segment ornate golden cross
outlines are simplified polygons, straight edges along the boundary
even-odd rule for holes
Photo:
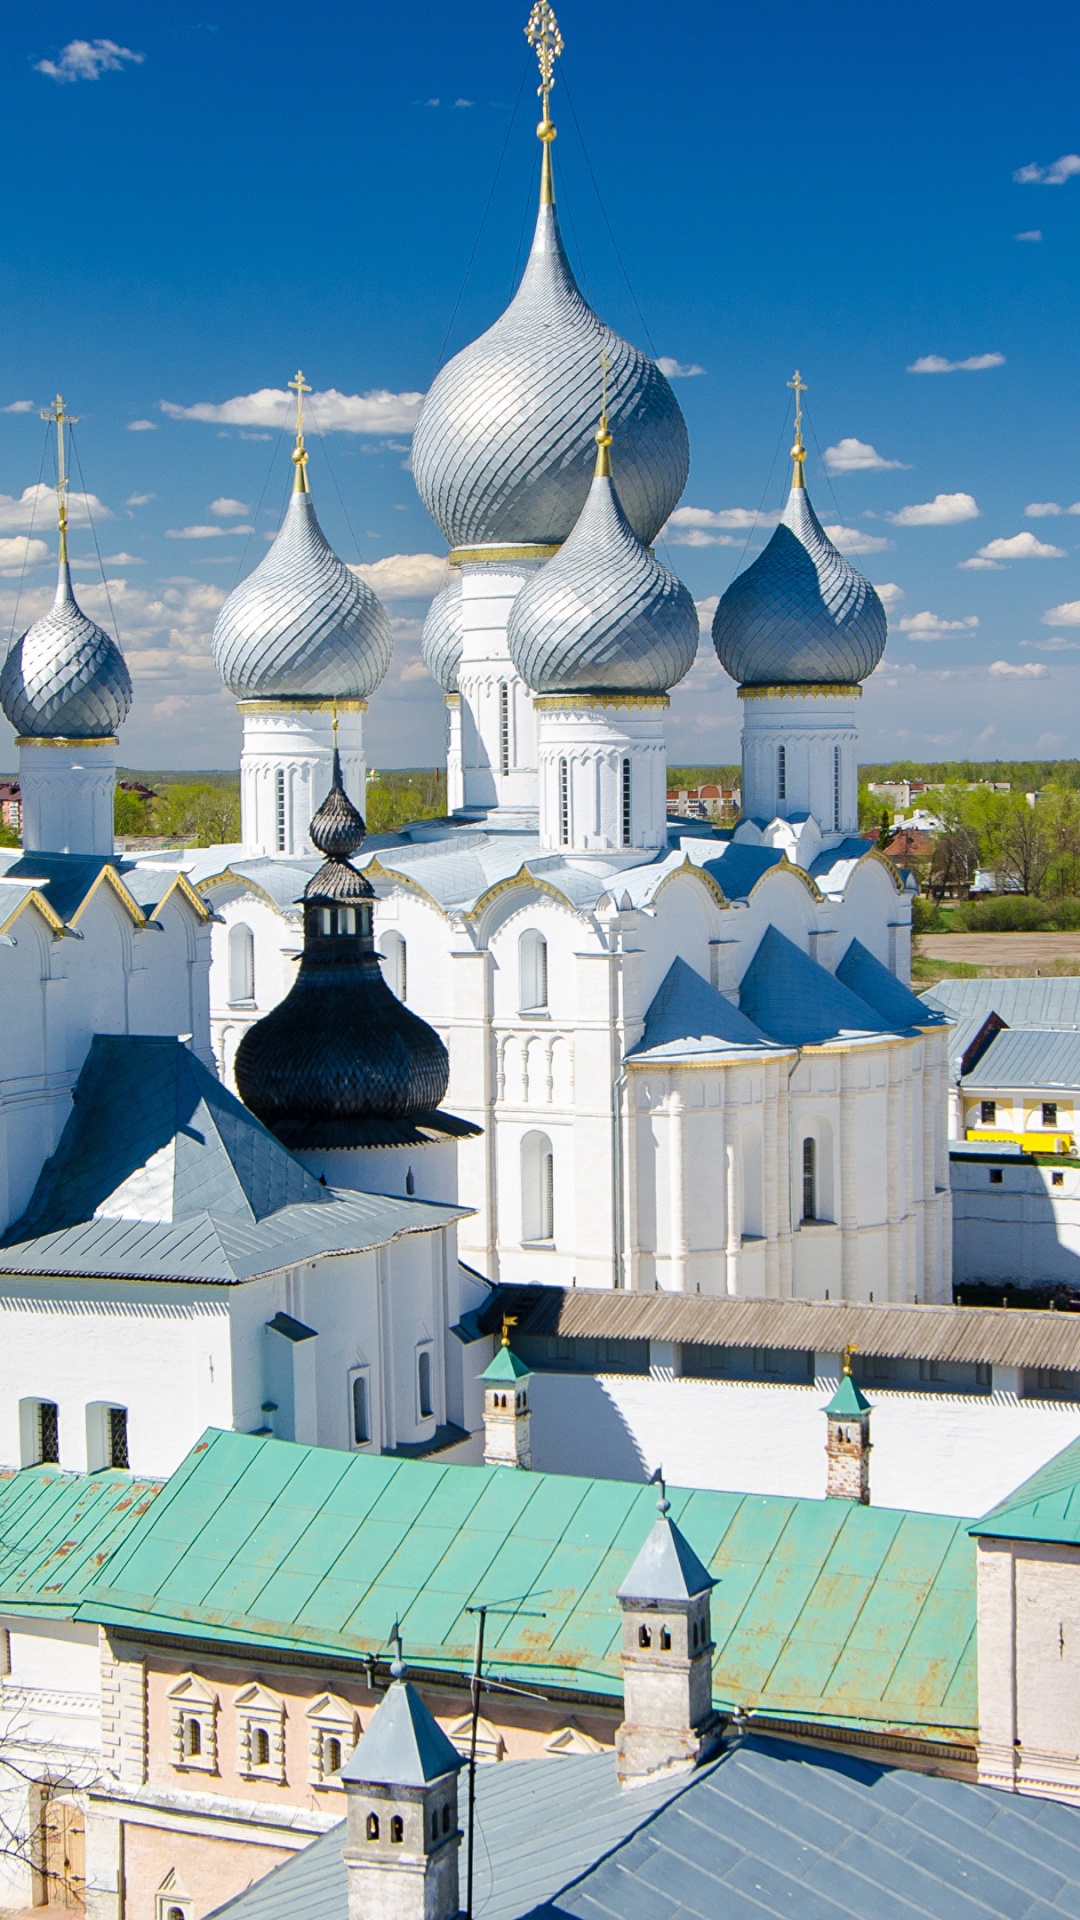
[[[786,384],[795,392],[795,428],[796,438],[801,438],[802,413],[801,396],[808,388],[807,384],[803,382],[800,372],[796,370],[792,379]]]
[[[550,0],[535,0],[525,32],[529,42],[536,52],[540,75],[540,85],[537,90],[543,101],[542,128],[550,127],[549,97],[554,84],[554,63],[564,50],[564,42]]]
[[[296,432],[298,440],[302,433],[303,423],[303,395],[312,391],[311,386],[305,381],[302,371],[298,370],[296,376],[287,383],[290,389],[294,390],[296,394]]]
[[[65,414],[63,397],[57,393],[52,407],[41,412],[41,420],[55,423],[57,431],[57,475],[56,490],[58,502],[59,557],[62,562],[67,560],[67,520],[66,497],[68,482],[65,460],[64,426],[77,423],[78,417]]]

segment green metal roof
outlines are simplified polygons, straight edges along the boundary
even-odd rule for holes
[[[973,1535],[1080,1545],[1080,1438],[1076,1438],[979,1520],[970,1524],[968,1530]]]
[[[513,1385],[522,1379],[530,1377],[530,1369],[516,1354],[509,1345],[502,1345],[480,1377],[485,1381]]]
[[[159,1491],[161,1482],[133,1478],[130,1473],[114,1469],[91,1475],[74,1475],[44,1466],[0,1475],[0,1613],[70,1619],[109,1555],[143,1515]]]
[[[384,1648],[391,1621],[399,1618],[413,1668],[464,1673],[471,1667],[474,1623],[464,1610],[471,1602],[523,1602],[528,1611],[488,1616],[488,1650],[493,1670],[572,1692],[616,1694],[621,1690],[619,1589],[655,1518],[654,1490],[629,1483],[365,1455],[209,1430],[113,1557],[78,1617],[146,1632],[352,1659]],[[855,1503],[668,1488],[674,1518],[719,1583],[712,1598],[716,1700],[786,1716],[967,1741],[976,1724],[974,1547],[963,1519],[861,1506]]]
[[[867,1400],[850,1374],[846,1373],[842,1375],[838,1389],[824,1410],[828,1415],[849,1418],[860,1418],[871,1410],[871,1403]]]

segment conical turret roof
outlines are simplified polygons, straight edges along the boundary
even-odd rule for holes
[[[688,1601],[718,1585],[676,1524],[669,1518],[669,1503],[665,1497],[658,1502],[659,1515],[627,1575],[617,1591],[617,1598],[627,1603],[670,1602]]]

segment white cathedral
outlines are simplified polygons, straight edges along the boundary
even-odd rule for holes
[[[909,990],[911,881],[857,832],[857,703],[887,639],[881,600],[823,533],[805,487],[798,384],[791,496],[771,540],[718,603],[712,639],[743,700],[743,817],[733,832],[666,818],[665,713],[699,645],[689,592],[651,551],[687,480],[689,437],[673,391],[655,363],[604,325],[578,291],[559,235],[545,91],[541,208],[523,281],[504,315],[442,369],[426,398],[413,442],[416,486],[449,544],[447,578],[424,625],[424,659],[446,694],[449,815],[364,843],[364,712],[391,659],[391,623],[375,595],[329,548],[316,517],[300,420],[293,495],[277,540],[219,613],[214,656],[242,714],[242,845],[120,859],[111,834],[115,753],[132,690],[120,649],[75,603],[66,552],[63,406],[57,408],[61,557],[56,602],[7,655],[0,701],[18,736],[25,844],[0,856],[0,1221],[1,1459],[169,1468],[209,1422],[332,1444],[425,1449],[466,1415],[448,1333],[484,1280],[762,1298],[907,1303],[950,1300],[946,1028]]]

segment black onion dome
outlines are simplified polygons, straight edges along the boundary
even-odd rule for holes
[[[372,887],[349,862],[344,851],[355,852],[365,836],[363,819],[344,793],[336,756],[333,786],[312,822],[311,839],[329,857],[304,890],[304,947],[293,989],[270,1013],[247,1030],[236,1053],[235,1071],[238,1090],[247,1107],[291,1150],[422,1143],[432,1137],[477,1132],[470,1124],[437,1110],[448,1085],[449,1057],[437,1033],[399,1001],[384,981],[372,938]]]

